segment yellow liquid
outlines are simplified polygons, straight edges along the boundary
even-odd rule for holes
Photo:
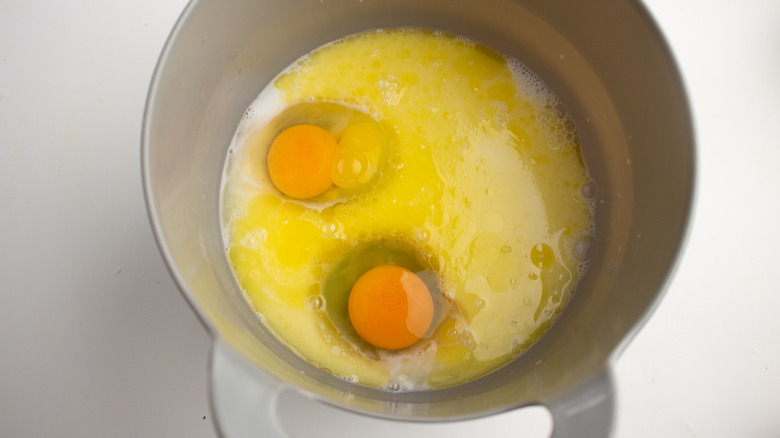
[[[583,248],[593,237],[593,204],[581,192],[590,180],[579,151],[577,133],[563,106],[544,84],[516,60],[509,60],[465,39],[422,30],[386,30],[357,34],[318,49],[281,74],[251,108],[235,137],[227,167],[223,197],[223,216],[228,254],[240,286],[263,321],[292,350],[316,366],[363,385],[393,389],[441,388],[472,380],[502,366],[536,342],[567,303],[586,267]],[[384,251],[433,272],[437,282],[439,315],[427,337],[400,352],[372,349],[350,336],[345,317],[336,311],[347,298],[327,289],[338,283],[331,272],[359,259],[366,263]],[[338,135],[356,119],[378,124],[384,134],[382,151],[376,158],[374,179],[356,188],[332,188],[315,200],[299,201],[282,196],[268,180],[263,153],[283,123],[315,123]],[[373,256],[360,254],[373,244]],[[271,121],[270,110],[283,113]]]

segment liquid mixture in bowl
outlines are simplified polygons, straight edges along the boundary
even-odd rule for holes
[[[364,32],[316,49],[280,74],[248,109],[231,143],[223,182],[222,213],[226,250],[240,288],[265,325],[289,348],[320,369],[362,385],[394,391],[446,387],[473,380],[508,363],[538,340],[567,304],[587,266],[594,230],[593,217],[595,188],[580,153],[578,131],[563,104],[540,78],[515,59],[504,57],[464,38],[427,30],[397,29]]]

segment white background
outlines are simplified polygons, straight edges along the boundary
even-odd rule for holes
[[[159,52],[185,0],[137,0],[130,2],[91,0],[47,1],[1,0],[0,15],[0,437],[215,437],[205,393],[209,338],[173,284],[158,253],[146,216],[140,172],[140,129],[146,93]],[[780,297],[778,253],[780,249],[780,135],[780,0],[646,0],[678,59],[692,104],[698,141],[698,186],[695,217],[685,255],[667,295],[648,324],[619,359],[615,371],[618,394],[616,437],[779,437],[780,433]],[[484,436],[519,436],[516,417],[479,423]],[[474,428],[449,429],[448,436],[473,435]],[[428,430],[415,425],[404,430],[406,435]]]

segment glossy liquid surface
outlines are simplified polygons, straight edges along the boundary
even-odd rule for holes
[[[536,342],[566,305],[586,267],[593,240],[593,185],[580,154],[576,128],[563,105],[538,77],[516,60],[506,58],[465,39],[423,30],[384,30],[350,36],[310,53],[277,77],[247,112],[234,138],[224,180],[222,211],[226,246],[238,283],[265,324],[289,347],[316,366],[360,384],[394,391],[445,387],[471,380],[502,366]],[[361,274],[381,264],[396,264],[419,274],[431,290],[436,308],[433,325],[421,340],[408,348],[392,351],[372,347],[357,336],[345,311],[350,288]],[[341,140],[352,125],[369,126],[372,148],[341,166],[356,183],[338,184],[312,199],[291,199],[275,189],[266,167],[268,147],[282,129],[301,123],[318,125]],[[370,178],[352,175],[368,169]]]

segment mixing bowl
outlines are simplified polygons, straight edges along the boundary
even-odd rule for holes
[[[694,146],[688,106],[680,77],[665,42],[640,2],[628,0],[481,0],[194,0],[189,3],[167,41],[151,83],[143,125],[142,153],[145,193],[153,228],[166,263],[182,292],[214,339],[210,375],[211,404],[219,430],[225,437],[284,436],[275,413],[276,396],[285,388],[292,388],[318,400],[359,413],[388,419],[430,422],[476,418],[530,405],[545,405],[553,415],[553,437],[604,437],[610,434],[614,412],[611,363],[657,305],[681,251],[691,210],[694,175]],[[433,28],[465,36],[525,63],[546,81],[567,106],[579,129],[583,154],[598,188],[595,216],[597,243],[588,271],[564,313],[540,341],[510,364],[478,380],[445,389],[391,393],[360,386],[320,371],[291,352],[268,332],[241,294],[227,260],[220,227],[219,199],[227,148],[245,109],[277,73],[301,56],[323,44],[362,30],[391,27]]]

